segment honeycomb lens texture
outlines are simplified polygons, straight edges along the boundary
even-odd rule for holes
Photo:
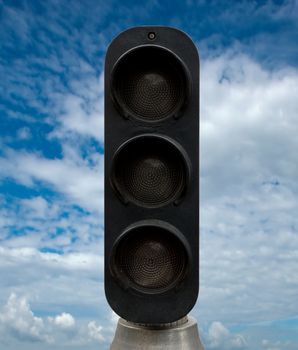
[[[186,87],[187,81],[184,69],[178,58],[171,53],[161,48],[151,46],[139,48],[132,51],[125,55],[118,63],[114,71],[112,86],[115,98],[120,107],[125,113],[147,121],[157,121],[165,118],[178,112],[184,104],[186,97]]]
[[[115,258],[116,266],[117,271],[128,280],[132,286],[150,291],[155,292],[173,287],[179,283],[183,277],[187,263],[187,256],[185,248],[182,242],[172,233],[163,228],[156,226],[145,226],[136,228],[124,235],[118,245]]]
[[[115,161],[114,170],[114,179],[116,187],[126,200],[133,202],[138,205],[146,207],[159,207],[167,204],[177,199],[185,187],[186,177],[186,170],[184,157],[176,147],[168,140],[152,136],[134,139],[123,147],[120,151]]]

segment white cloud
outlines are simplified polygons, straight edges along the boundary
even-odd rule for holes
[[[297,309],[297,280],[293,274],[297,269],[298,233],[297,204],[298,185],[296,180],[298,172],[296,150],[298,146],[296,117],[298,108],[297,92],[298,86],[298,72],[294,69],[285,69],[281,71],[268,71],[246,56],[229,52],[225,54],[202,62],[201,87],[202,94],[201,101],[201,235],[200,293],[198,308],[200,319],[211,322],[219,318],[225,323],[239,322],[243,323],[284,318],[291,314],[293,309]]]
[[[270,343],[272,342],[268,341],[270,340],[264,339],[262,341],[262,347],[267,350],[281,350],[280,346],[279,346],[276,344],[274,345]]]
[[[13,249],[4,247],[0,247],[1,256],[3,264],[8,261],[10,265],[14,263],[17,264],[21,263],[24,264],[28,263],[37,262],[40,266],[47,267],[45,266],[56,268],[57,264],[61,270],[70,271],[68,270],[81,271],[89,271],[93,272],[99,270],[103,271],[103,257],[95,254],[89,253],[70,253],[61,255],[52,253],[42,253],[33,248],[26,247]]]
[[[51,137],[56,137],[63,139],[71,133],[75,133],[77,135],[92,137],[102,143],[103,143],[104,133],[104,126],[103,122],[104,116],[103,105],[104,75],[103,74],[97,79],[92,76],[78,81],[73,81],[70,83],[73,93],[63,94],[58,95],[54,93],[53,98],[55,101],[57,110],[59,115],[58,119],[60,123],[59,127],[51,133]]]
[[[14,248],[22,248],[27,247],[39,249],[54,249],[54,251],[63,252],[74,251],[102,254],[103,248],[102,239],[103,229],[102,225],[103,217],[98,213],[90,213],[82,210],[65,198],[52,197],[46,198],[39,195],[26,199],[15,199],[10,201],[0,197],[1,202],[0,215],[0,239],[2,239],[2,246]],[[12,229],[17,234],[11,234]]]
[[[13,291],[21,296],[26,290],[26,295],[37,302],[43,310],[48,310],[52,314],[57,314],[61,315],[61,304],[69,311],[75,308],[79,313],[95,315],[101,316],[100,308],[108,309],[105,301],[103,287],[103,256],[91,253],[70,253],[62,255],[51,253],[42,253],[33,248],[13,248],[0,247],[0,280],[2,281],[0,293],[0,300],[3,300]]]
[[[62,314],[55,317],[49,317],[49,321],[55,325],[64,329],[66,329],[73,328],[75,325],[75,320],[71,314],[67,313],[62,313]]]
[[[21,140],[29,140],[32,136],[32,135],[29,128],[27,127],[24,127],[20,128],[17,132],[17,137]]]
[[[23,343],[26,348],[26,343],[34,344],[37,342],[42,344],[43,347],[47,348],[47,344],[55,344],[55,348],[71,344],[76,348],[93,343],[104,342],[103,330],[102,326],[98,325],[94,320],[88,322],[77,324],[75,318],[71,314],[64,312],[59,315],[52,317],[47,317],[43,318],[35,316],[28,302],[26,297],[19,297],[13,293],[9,296],[7,303],[4,306],[0,315],[0,342],[9,342],[16,339]]]
[[[280,340],[276,341],[272,341],[267,339],[263,339],[261,343],[262,348],[265,350],[276,350],[291,349],[291,350],[296,348],[296,345],[290,340],[282,341]]]
[[[220,322],[216,321],[211,324],[209,328],[207,340],[207,345],[208,349],[217,349],[222,350],[227,349],[246,349],[247,345],[246,341],[242,335],[238,334],[231,334],[227,328]]]
[[[54,207],[50,208],[49,204],[44,198],[40,196],[39,196],[34,197],[29,199],[25,199],[21,201],[21,204],[26,211],[32,216],[40,219],[44,218],[46,216],[50,216],[57,215],[59,211],[54,209],[54,212],[51,212],[53,208]]]
[[[103,342],[105,340],[102,334],[102,327],[97,325],[95,321],[92,321],[88,323],[88,333],[91,339],[98,340],[96,341]]]
[[[18,299],[15,294],[11,294],[9,298],[0,315],[0,324],[5,327],[2,336],[7,332],[14,336],[16,336],[19,340],[30,341],[52,342],[54,340],[46,333],[46,329],[43,321],[41,318],[34,316],[27,301],[24,297]]]
[[[59,192],[66,195],[72,202],[80,205],[86,209],[99,212],[103,212],[103,157],[98,154],[95,166],[90,166],[81,159],[77,164],[76,159],[69,158],[55,159],[47,159],[35,153],[22,152],[18,152],[8,148],[6,157],[0,157],[0,166],[2,170],[0,177],[9,177],[26,186],[33,187],[36,182],[41,181],[50,186]]]
[[[298,74],[296,70],[292,69],[275,72],[268,72],[255,62],[242,55],[235,55],[231,53],[212,60],[203,61],[201,80],[202,101],[201,122],[201,140],[202,148],[201,159],[202,195],[205,201],[227,194],[231,195],[240,194],[250,186],[275,177],[287,182],[291,187],[296,189],[294,179],[298,169],[295,160],[295,150],[298,145],[296,135],[298,130],[298,126],[295,120],[296,112],[298,108],[297,91]]]

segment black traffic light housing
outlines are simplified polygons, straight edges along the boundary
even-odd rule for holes
[[[113,40],[107,51],[105,65],[105,289],[107,300],[114,311],[123,318],[131,322],[151,324],[166,323],[178,320],[187,314],[195,304],[199,288],[199,90],[199,59],[196,47],[190,38],[182,32],[174,28],[158,26],[134,27],[123,32]]]

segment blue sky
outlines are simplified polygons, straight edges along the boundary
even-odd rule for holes
[[[192,313],[198,320],[201,337],[207,349],[289,350],[298,348],[298,187],[297,183],[298,81],[298,1],[207,1],[201,0],[175,1],[53,1],[0,1],[0,204],[0,348],[11,349],[108,349],[117,320],[105,300],[103,288],[103,65],[105,52],[110,41],[121,31],[131,26],[151,24],[175,26],[187,32],[198,46],[201,58],[201,151],[200,296]]]

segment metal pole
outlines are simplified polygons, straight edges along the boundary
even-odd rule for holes
[[[204,350],[203,346],[200,340],[196,319],[189,317],[185,317],[177,322],[167,324],[153,325],[144,325],[136,324],[126,321],[123,319],[119,319],[114,339],[109,350]]]

